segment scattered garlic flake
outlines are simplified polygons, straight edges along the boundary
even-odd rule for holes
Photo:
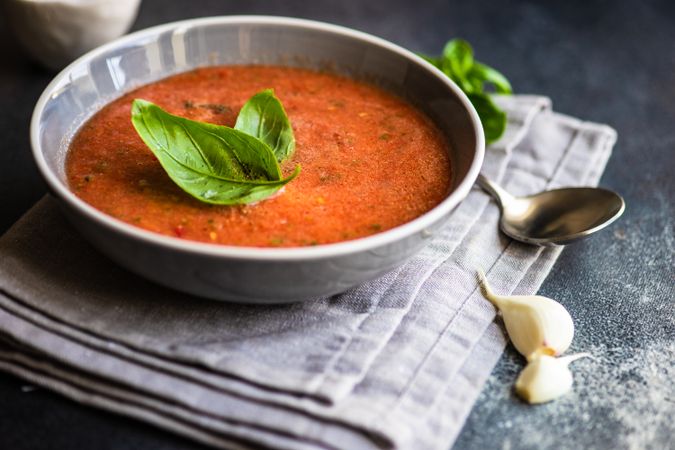
[[[569,348],[574,335],[574,327],[571,316],[563,306],[554,300],[540,296],[501,296],[493,293],[483,272],[478,270],[478,280],[483,294],[501,313],[508,334],[515,348],[527,359],[528,363],[517,378],[515,386],[516,394],[529,403],[534,404],[547,402],[556,399],[569,391],[573,384],[573,378],[568,366],[572,362],[580,358],[593,356],[587,353],[583,353],[555,358]]]
[[[557,358],[546,355],[541,355],[530,361],[518,377],[515,384],[515,388],[516,394],[524,400],[531,404],[536,404],[551,401],[563,395],[569,391],[573,384],[573,378],[568,366],[572,362],[580,358],[592,356],[587,353],[581,353]]]
[[[501,296],[493,293],[483,272],[479,270],[478,274],[479,282],[483,295],[496,307],[500,310],[508,334],[514,346],[528,361],[532,361],[540,355],[556,356],[561,354],[569,348],[574,334],[574,325],[571,317],[566,309],[559,303],[549,298],[535,295],[525,296]]]

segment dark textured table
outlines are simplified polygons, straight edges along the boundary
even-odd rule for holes
[[[675,448],[675,271],[673,259],[675,248],[675,3],[667,1],[500,2],[488,1],[308,1],[144,0],[135,29],[196,16],[239,14],[270,14],[303,17],[333,22],[375,34],[416,51],[438,52],[449,37],[462,36],[474,44],[479,58],[507,73],[517,92],[550,95],[556,110],[589,120],[606,123],[616,128],[620,137],[601,184],[624,194],[627,204],[626,215],[611,229],[566,249],[540,292],[566,304],[576,322],[577,331],[572,350],[593,352],[597,359],[575,362],[575,391],[557,402],[531,408],[514,398],[511,385],[521,366],[521,358],[510,348],[495,370],[456,443],[456,448],[542,448],[546,449],[607,448]],[[81,406],[44,390],[35,390],[20,380],[0,373],[0,448],[195,449],[201,446],[134,421]],[[26,60],[13,42],[0,18],[0,200],[0,232],[5,230],[46,191],[30,157],[28,131],[31,109],[52,75]]]

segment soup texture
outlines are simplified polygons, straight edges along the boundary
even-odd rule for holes
[[[402,99],[370,84],[331,74],[302,69],[270,66],[223,66],[203,68],[170,77],[137,89],[105,106],[80,128],[71,142],[66,163],[68,183],[73,192],[87,203],[116,218],[147,230],[178,238],[228,245],[266,247],[293,247],[332,243],[368,236],[408,222],[430,210],[445,198],[452,183],[447,141],[429,118]],[[199,202],[175,185],[135,131],[130,120],[131,103],[136,98],[148,99],[173,114],[196,120],[233,127],[240,108],[255,93],[271,87],[286,109],[296,137],[296,152],[281,166],[286,176],[300,163],[303,172],[276,195],[252,205],[218,206]]]

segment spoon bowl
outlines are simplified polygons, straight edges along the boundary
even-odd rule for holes
[[[501,210],[500,229],[508,236],[525,243],[546,246],[564,245],[586,237],[606,227],[620,217],[625,208],[625,203],[621,196],[612,191],[601,188],[567,188],[551,190],[524,197],[515,197],[480,174],[478,181],[479,185],[496,199]]]

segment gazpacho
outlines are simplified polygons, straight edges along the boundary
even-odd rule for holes
[[[80,128],[70,144],[65,165],[69,186],[81,199],[107,214],[141,228],[173,237],[227,245],[265,247],[293,247],[332,243],[368,236],[408,222],[430,210],[446,197],[451,187],[451,172],[448,143],[430,119],[406,101],[371,84],[332,74],[303,69],[272,66],[222,66],[196,69],[139,88],[106,105]],[[253,95],[270,88],[283,105],[295,136],[295,151],[280,165],[283,178],[297,175],[274,195],[254,203],[235,205],[216,205],[198,200],[175,184],[132,125],[131,112],[135,98],[151,102],[172,115],[233,128],[242,107]]]

